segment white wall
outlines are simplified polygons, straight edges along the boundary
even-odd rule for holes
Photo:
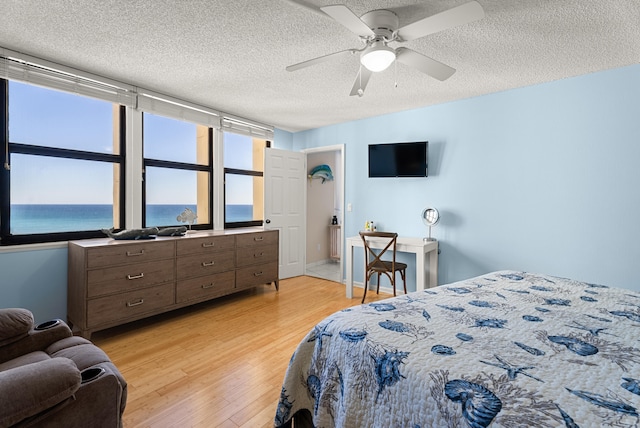
[[[419,216],[425,207],[434,206],[441,211],[441,222],[433,231],[441,246],[439,281],[446,283],[500,269],[521,269],[640,290],[640,275],[636,266],[640,256],[640,166],[640,64],[622,68],[475,98],[296,133],[292,136],[295,150],[333,144],[346,144],[346,200],[354,209],[345,216],[345,236],[354,236],[368,218],[374,220],[380,230],[392,230],[406,236],[425,236],[427,232]],[[372,179],[367,177],[367,144],[422,140],[430,141],[429,178]],[[356,280],[361,280],[362,273],[356,262]],[[407,257],[411,270],[416,265]]]

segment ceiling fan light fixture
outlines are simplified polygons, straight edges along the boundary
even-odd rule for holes
[[[390,66],[396,58],[396,54],[394,49],[386,45],[382,42],[375,42],[370,46],[368,47],[362,52],[360,60],[362,65],[372,72],[379,72],[384,70]]]

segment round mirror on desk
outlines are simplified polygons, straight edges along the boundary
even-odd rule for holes
[[[429,230],[429,236],[426,238],[424,238],[424,241],[435,241],[436,239],[431,237],[431,228],[436,225],[439,221],[440,217],[438,210],[430,207],[424,209],[421,216],[424,224],[428,226]]]

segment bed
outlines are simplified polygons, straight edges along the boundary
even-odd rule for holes
[[[346,309],[324,319],[303,338],[289,362],[275,416],[275,426],[294,426],[339,427],[570,427],[639,426],[640,419],[640,292],[538,274],[510,271],[499,271],[472,279]]]

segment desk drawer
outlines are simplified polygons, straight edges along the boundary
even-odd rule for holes
[[[109,268],[91,270],[87,272],[87,294],[89,298],[137,289],[151,286],[168,282],[173,282],[174,278],[174,260],[170,259],[130,265],[120,266]]]
[[[234,255],[234,251],[227,251],[225,252],[218,252],[207,254],[197,254],[181,257],[177,259],[177,276],[178,280],[208,275],[235,269],[235,264]]]
[[[189,301],[201,301],[206,300],[232,293],[235,287],[235,271],[229,271],[222,273],[179,281],[176,288],[177,292],[176,299],[177,303],[181,303]]]
[[[173,241],[161,242],[154,240],[149,240],[141,243],[127,244],[120,244],[120,243],[93,248],[87,250],[87,267],[89,269],[123,264],[142,263],[153,260],[175,258],[175,247]]]
[[[146,313],[154,312],[174,304],[174,282],[143,289],[120,294],[92,299],[87,302],[88,308],[87,324],[89,329],[111,322],[121,320],[125,321],[137,319]]]

